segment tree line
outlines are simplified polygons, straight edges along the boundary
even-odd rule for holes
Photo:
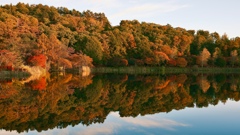
[[[1,68],[17,68],[21,65],[39,66],[43,68],[50,69],[61,67],[66,68],[77,68],[81,66],[154,66],[190,67],[194,66],[209,67],[224,67],[228,66],[235,67],[239,67],[239,53],[240,37],[228,38],[227,34],[220,35],[216,32],[211,33],[206,30],[188,30],[178,27],[173,27],[169,24],[165,25],[144,22],[140,22],[136,20],[122,20],[118,26],[112,26],[104,13],[94,13],[88,10],[81,12],[74,9],[70,10],[64,7],[56,7],[39,4],[37,5],[32,5],[21,3],[14,5],[0,5],[0,64]]]

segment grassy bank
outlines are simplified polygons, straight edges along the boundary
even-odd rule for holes
[[[0,71],[0,78],[24,78],[29,76],[30,74],[26,72],[11,71]]]
[[[208,74],[217,73],[215,74],[222,73],[227,73],[225,74],[232,73],[239,73],[240,75],[240,68],[226,68],[208,67],[202,67],[204,68],[198,67],[194,67],[188,68],[190,67],[185,68],[173,67],[96,67],[92,69],[91,68],[91,72],[96,73],[117,73],[122,74],[120,73],[135,74],[162,74],[181,73],[187,73],[185,74],[194,73],[210,73]]]

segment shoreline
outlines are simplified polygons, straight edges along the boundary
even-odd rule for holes
[[[91,72],[94,73],[118,73],[139,74],[169,74],[176,73],[195,74],[201,73],[214,74],[220,74],[224,73],[225,74],[229,74],[233,73],[240,74],[240,67],[235,68],[231,67],[227,68],[213,67],[187,67],[183,68],[177,67],[137,67],[133,66],[131,67],[96,67],[91,69]]]
[[[23,78],[28,77],[31,75],[27,72],[15,71],[0,71],[0,76],[1,80],[3,77],[3,79],[12,78]]]
[[[177,67],[141,67],[132,66],[128,67],[95,67],[90,69],[90,73],[94,74],[95,73],[101,73],[124,74],[198,74],[202,73],[207,74],[240,74],[240,67],[229,67],[225,68],[215,67],[187,67],[183,68]],[[0,71],[0,79],[15,78],[23,78],[31,76],[30,73],[26,72],[16,71]],[[73,69],[68,69],[64,72],[73,73],[83,73],[79,70]],[[53,71],[56,72],[61,72],[59,71]]]

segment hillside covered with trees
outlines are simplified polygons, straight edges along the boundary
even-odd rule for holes
[[[64,7],[54,7],[40,4],[36,5],[32,5],[21,3],[15,5],[2,5],[0,8],[0,63],[1,69],[18,69],[21,65],[36,66],[48,69],[61,67],[66,68],[77,68],[81,66],[134,66],[156,66],[189,67],[195,66],[214,67],[236,67],[240,66],[239,61],[239,57],[240,37],[233,38],[229,39],[226,34],[220,36],[217,32],[211,33],[205,30],[188,30],[178,27],[175,28],[170,25],[162,25],[158,24],[126,20],[122,20],[118,26],[112,26],[104,13],[94,13],[90,11],[86,11],[80,12],[75,10],[71,10]]]

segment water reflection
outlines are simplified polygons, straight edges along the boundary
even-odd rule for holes
[[[186,127],[190,125],[186,124],[172,120],[168,119],[166,119],[159,117],[161,118],[156,118],[156,116],[148,115],[144,117],[139,116],[135,118],[131,117],[123,117],[122,120],[126,123],[128,123],[136,126],[147,127],[154,127],[161,128],[169,130],[176,130],[173,128],[177,126]],[[109,114],[116,117],[119,117],[118,113],[111,113],[113,114]]]
[[[201,108],[219,104],[219,102],[226,103],[227,100],[239,101],[240,97],[239,80],[239,75],[197,75],[193,76],[184,74],[176,75],[155,76],[141,75],[115,75],[117,74],[92,75],[83,77],[78,75],[66,74],[64,76],[52,75],[42,77],[36,80],[22,83],[24,80],[13,79],[9,80],[1,80],[0,91],[0,128],[7,131],[28,132],[34,130],[41,132],[52,129],[57,130],[54,128],[63,129],[70,126],[78,126],[80,125],[89,126],[80,133],[91,133],[96,132],[106,134],[115,134],[114,128],[121,127],[116,120],[106,127],[94,127],[95,123],[105,123],[107,117],[123,117],[120,121],[125,123],[126,125],[131,124],[131,127],[139,130],[138,126],[145,128],[162,128],[168,130],[175,130],[175,127],[188,127],[192,124],[170,119],[154,117],[148,114],[166,113],[175,110],[181,110],[187,107],[189,108],[196,107]]]

